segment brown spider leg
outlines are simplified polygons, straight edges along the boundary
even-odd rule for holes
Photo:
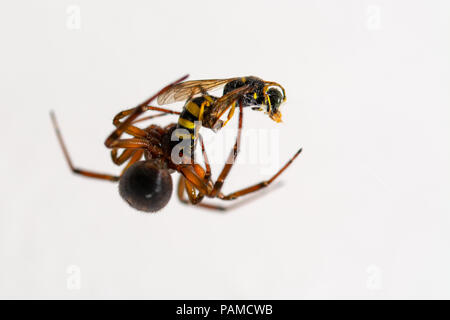
[[[117,148],[114,148],[111,152],[112,161],[118,165],[122,164],[135,154],[136,150],[134,149],[125,149],[119,157],[117,157]],[[125,132],[132,135],[137,138],[153,138],[152,136],[148,137],[148,132],[139,128],[133,126],[129,126]],[[166,115],[169,113],[163,113],[159,114],[150,116],[134,121],[134,123]],[[117,127],[121,124],[118,120],[116,115],[113,122]],[[137,159],[127,165],[123,171],[124,172],[131,164],[135,162],[140,159]],[[143,152],[141,152],[139,158],[142,156]],[[129,130],[131,128],[134,130]]]
[[[178,197],[181,202],[188,205],[191,204],[195,204],[200,207],[207,209],[221,211],[226,211],[230,209],[233,209],[245,204],[250,201],[254,201],[254,198],[247,199],[226,207],[218,205],[205,202],[193,201],[189,197],[189,200],[185,199],[184,194],[185,189],[189,196],[190,192],[195,195],[188,185],[186,186],[187,180],[181,175],[178,186]],[[203,139],[200,134],[199,137],[202,147],[202,151],[204,159],[206,169],[204,178],[205,182],[213,184],[210,178],[211,174],[211,170],[208,158],[207,159],[206,149],[204,145]],[[219,192],[219,199],[221,195]],[[192,186],[192,183],[189,184]]]
[[[195,189],[200,190],[203,188],[199,182],[200,178],[203,174],[205,179],[207,173],[203,171],[199,165],[190,167],[195,171],[191,174],[198,177],[196,182],[191,176],[189,180],[182,175],[180,177],[178,185],[178,197],[181,202],[188,205],[192,204],[202,208],[220,211],[226,211],[230,209],[233,209],[245,204],[250,201],[254,200],[254,198],[247,199],[242,201],[226,207],[214,204],[206,203],[202,201],[204,197],[204,192],[200,191],[196,195]],[[188,199],[185,199],[184,194],[185,190],[188,195]],[[199,170],[195,170],[196,167]]]
[[[129,161],[127,164],[123,169],[121,175],[134,163],[140,160],[140,159],[144,153],[144,150],[140,149],[134,149],[128,148],[130,149],[125,149],[119,157],[117,157],[117,149],[113,149],[111,152],[112,159],[115,164],[117,165],[121,165],[127,161],[128,159]]]
[[[144,150],[140,149],[136,150],[135,151],[135,152],[127,164],[122,171],[121,175],[122,174],[123,176],[123,174],[131,165],[140,160],[143,154],[144,154]]]
[[[161,155],[163,154],[162,149],[159,147],[153,144],[146,139],[136,138],[131,138],[129,139],[120,139],[114,140],[111,144],[111,148],[121,148],[128,149],[126,148],[139,149],[145,149],[149,150],[152,154]]]
[[[262,197],[262,193],[253,197],[246,198],[246,199],[228,206],[223,206],[209,203],[203,201],[199,203],[195,203],[195,207],[200,207],[206,209],[218,211],[226,211],[237,208],[248,203],[253,201],[257,198]],[[190,200],[185,198],[184,194],[185,190],[189,192],[186,188],[185,183],[187,182],[185,178],[181,175],[178,184],[178,189],[177,194],[179,199],[183,204],[187,205],[191,205],[193,204]]]
[[[132,123],[135,123],[154,118],[164,116],[170,114],[180,115],[181,113],[180,112],[162,108],[149,106],[143,106],[150,108],[143,111],[150,110],[162,111],[161,112],[161,113],[154,115],[149,116],[139,119],[134,120]],[[134,112],[140,106],[125,110],[120,112],[114,117],[113,122],[116,126],[121,124],[120,120]]]
[[[184,193],[185,191],[185,184],[186,180],[181,174],[178,184],[178,197],[181,202],[187,205],[190,205],[191,203],[189,200],[185,199]],[[216,210],[221,211],[225,211],[227,208],[217,205],[201,202],[196,204],[196,207],[200,207],[202,208]]]
[[[184,194],[185,189],[184,185],[185,179],[181,174],[178,181],[177,193],[179,200],[183,203],[188,204],[189,202],[185,199]]]
[[[193,204],[198,204],[203,199],[205,194],[207,194],[210,189],[206,184],[204,180],[205,174],[205,170],[198,164],[193,164],[191,165],[184,165],[180,166],[180,172],[184,176],[185,180],[184,186],[186,191],[188,195],[189,201]],[[198,189],[198,193],[196,192]]]
[[[117,152],[118,148],[114,148],[111,152],[112,161],[118,165],[122,164],[129,159],[130,159],[129,163],[126,165],[122,171],[122,174],[134,163],[139,160],[142,156],[144,152],[143,150],[138,150],[129,148],[124,150],[121,155],[117,158]],[[147,138],[151,143],[154,138],[153,135],[146,131],[136,127],[130,125],[125,132],[132,135],[137,138]],[[166,113],[150,116],[134,121],[134,123],[145,120],[168,114]],[[117,127],[121,124],[117,119],[116,121],[117,115],[113,122]],[[132,128],[134,130],[128,130]]]
[[[135,123],[140,122],[151,119],[164,116],[168,115],[170,113],[160,113],[158,114],[150,116],[147,116],[140,119],[138,119],[132,122]],[[178,115],[181,113],[179,112],[174,112],[174,114]]]
[[[180,114],[179,112],[167,109],[162,108],[143,105],[130,109],[121,112],[114,117],[113,123],[116,127],[116,130],[109,136],[105,142],[106,147],[110,147],[110,145],[114,140],[119,138],[123,133],[127,133],[132,135],[136,137],[145,137],[146,133],[144,130],[134,126],[131,124],[140,121],[139,119],[136,119],[139,115],[148,110],[152,110],[159,111],[163,112],[167,114]],[[123,122],[119,120],[128,115],[130,116]]]
[[[195,173],[198,177],[202,177],[205,184],[209,184],[209,191],[212,187],[212,181],[210,181],[211,169],[204,144],[203,139],[201,135],[198,136],[201,142],[202,148],[202,152],[204,159],[206,171],[198,164],[193,164],[191,167]],[[205,193],[200,191],[196,195],[196,189],[193,183],[191,183],[188,179],[184,179],[184,189],[188,195],[189,201],[193,204],[197,204],[201,202],[204,197]],[[183,197],[180,198],[184,199]]]
[[[243,189],[237,191],[225,196],[219,194],[219,198],[223,200],[233,200],[244,195],[249,194],[264,188],[271,184],[274,180],[280,176],[285,170],[296,158],[301,152],[303,148],[300,148],[288,162],[277,172],[269,179]]]
[[[208,188],[208,187],[203,178],[203,177],[199,176],[198,172],[196,172],[194,165],[190,165],[184,164],[183,165],[179,165],[176,170],[182,174],[184,178],[188,181],[202,194],[209,194],[211,188]]]
[[[178,187],[178,197],[181,202],[185,204],[195,204],[195,205],[203,208],[216,210],[223,211],[227,208],[218,205],[205,203],[200,201],[204,199],[204,194],[200,192],[196,196],[195,191],[195,186],[181,175],[179,180]],[[211,174],[211,169],[209,161],[206,152],[202,136],[199,133],[199,137],[201,144],[202,148],[202,152],[205,164],[206,170],[203,177],[204,181],[212,186],[212,182],[210,178]],[[184,194],[185,190],[188,195],[189,200],[185,199]]]
[[[117,149],[113,149],[111,152],[112,159],[113,161],[116,165],[120,165],[124,163],[128,160],[130,161],[127,164],[123,169],[121,175],[134,163],[140,160],[140,159],[144,153],[144,150],[138,149],[133,149],[129,148],[131,149],[125,149],[119,157],[117,157]]]
[[[252,193],[266,187],[282,174],[301,152],[303,149],[299,149],[289,161],[276,173],[269,179],[260,183],[237,191],[226,196],[222,195],[220,191],[224,181],[232,167],[239,151],[240,137],[240,132],[242,128],[242,105],[240,104],[239,124],[236,142],[224,168],[214,186],[214,189],[209,194],[210,198],[216,196],[223,200],[232,200],[244,195]],[[204,203],[199,203],[204,197],[204,192],[199,187],[199,183],[193,179],[190,179],[186,177],[180,177],[178,188],[178,198],[184,203],[191,203],[204,208],[213,209],[224,211],[228,209],[235,208],[236,206],[225,207]],[[184,191],[185,189],[189,197],[189,202],[184,197]],[[207,157],[205,159],[205,165],[208,171],[209,163]],[[202,152],[205,150],[203,142],[201,139],[202,145]],[[195,189],[199,189],[199,194],[195,195]],[[245,203],[245,201],[236,205],[239,206]],[[204,151],[204,157],[207,154]],[[217,183],[221,181],[221,185]],[[217,195],[214,194],[215,191]]]
[[[188,205],[192,204],[192,202],[190,202],[190,197],[189,200],[187,200],[184,195],[185,191],[187,191],[186,188],[186,183],[187,181],[181,174],[178,182],[177,193],[177,194],[180,201],[185,204]],[[201,202],[200,204],[197,205],[201,205]]]
[[[225,211],[239,207],[247,203],[255,200],[256,199],[251,197],[234,204],[225,207],[220,205],[213,204],[206,202],[200,202],[203,198],[203,194],[200,199],[200,194],[195,195],[195,190],[192,190],[193,185],[190,183],[181,175],[178,184],[178,192],[177,192],[179,200],[184,204],[189,205],[194,205],[197,207],[213,210],[220,211]],[[191,194],[192,196],[185,200],[184,192],[186,191],[189,195]]]
[[[178,196],[181,201],[185,203],[190,203],[184,199],[184,189],[188,194],[190,202],[204,208],[223,211],[224,211],[228,208],[220,206],[197,201],[197,197],[203,199],[204,195],[211,197],[217,197],[217,193],[221,197],[220,189],[232,166],[235,160],[239,150],[240,140],[242,125],[242,120],[243,110],[241,102],[239,105],[240,112],[239,113],[239,121],[238,132],[235,144],[225,165],[212,191],[210,188],[205,189],[196,172],[191,172],[195,170],[193,166],[188,168],[191,170],[187,170],[188,166],[181,168],[184,171],[180,171],[183,175],[182,179],[187,181],[180,180],[178,188]],[[205,165],[208,171],[209,163],[207,156],[205,159]],[[194,188],[200,191],[196,197]],[[204,149],[204,144],[202,144],[202,152]],[[203,155],[206,156],[206,150]],[[210,168],[209,170],[209,176],[210,174]],[[212,193],[216,191],[216,194]],[[221,183],[218,184],[219,180]],[[204,176],[206,176],[205,172]]]
[[[127,119],[118,126],[108,137],[105,141],[105,145],[109,148],[113,147],[112,146],[113,142],[120,138],[120,137],[133,122],[138,116],[147,110],[154,110],[158,111],[171,113],[175,113],[174,111],[162,108],[148,106],[151,102],[161,94],[169,89],[174,85],[186,79],[189,75],[186,75],[174,82],[168,85],[162,89],[145,101],[137,106],[133,110]]]
[[[231,151],[226,163],[223,168],[219,176],[214,185],[213,189],[207,197],[217,197],[222,187],[224,182],[228,175],[234,163],[239,151],[242,127],[243,117],[243,109],[241,101],[239,103],[239,117],[238,130],[237,134],[236,141],[232,150]]]
[[[156,110],[152,108],[157,108],[159,111],[166,110],[159,114],[146,117],[139,119],[137,119],[132,122],[133,124],[139,122],[166,115],[171,114],[179,115],[180,112],[170,110],[156,107],[149,106],[145,106],[146,110]],[[139,107],[135,107],[121,112],[116,115],[113,120],[113,124],[118,128],[122,123],[120,120],[135,111]],[[145,137],[146,133],[144,130],[130,124],[125,130],[124,132],[137,137]]]
[[[204,194],[200,192],[197,195],[196,190],[196,189],[189,181],[185,179],[185,188],[186,192],[188,195],[189,200],[191,204],[196,205],[200,203],[203,199],[204,198]]]
[[[58,140],[63,152],[64,156],[69,167],[73,173],[88,177],[93,178],[112,181],[118,181],[120,177],[115,175],[105,174],[87,170],[81,169],[74,166],[71,160],[70,156],[66,147],[56,119],[56,116],[52,110],[50,113],[51,118]]]
[[[133,156],[136,151],[135,149],[126,149],[122,152],[120,156],[117,156],[117,153],[118,149],[116,148],[112,150],[111,151],[111,156],[113,163],[117,164],[115,165],[120,165],[122,164]]]

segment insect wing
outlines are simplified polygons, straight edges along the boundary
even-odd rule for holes
[[[213,106],[213,111],[212,109],[211,114],[214,118],[219,119],[223,114],[232,104],[236,102],[244,95],[250,92],[254,89],[252,86],[248,85],[244,85],[244,86],[238,88],[228,93],[220,98],[215,102]]]
[[[159,105],[163,105],[173,103],[179,101],[184,101],[195,95],[200,93],[203,91],[207,91],[212,90],[238,78],[230,78],[228,79],[221,79],[199,80],[195,80],[183,82],[173,86],[168,90],[164,92],[158,96],[157,101]]]

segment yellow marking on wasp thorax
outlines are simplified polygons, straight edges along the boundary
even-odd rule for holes
[[[232,102],[234,103],[231,106],[231,108],[227,116],[227,120],[223,123],[222,127],[226,125],[227,123],[232,117],[234,113],[236,105],[236,102]]]
[[[198,117],[199,121],[202,121],[203,119],[204,110],[205,106],[208,107],[211,105],[209,101],[207,100],[205,100],[201,105],[199,115]]]
[[[202,121],[203,119],[204,109],[207,102],[206,99],[201,105],[198,119],[200,120],[198,121]]]
[[[257,93],[255,92],[253,97],[256,101],[257,97]]]
[[[192,138],[192,134],[188,133],[190,134],[182,133],[177,133],[177,137],[181,139],[185,139]]]
[[[199,106],[195,103],[191,101],[187,103],[186,108],[191,114],[198,118],[199,116],[200,109]]]
[[[178,124],[185,128],[190,129],[194,129],[195,125],[194,123],[190,121],[180,117],[178,121]]]
[[[246,81],[246,77],[242,77],[241,79],[244,84]]]
[[[207,95],[204,96],[204,97],[208,102],[212,104],[214,102],[211,96]],[[210,104],[206,105],[209,106],[209,105]]]

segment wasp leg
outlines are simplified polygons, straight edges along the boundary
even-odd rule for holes
[[[236,103],[236,101],[234,101],[231,106],[231,108],[227,116],[227,119],[222,125],[223,128],[229,121],[233,116],[235,111]]]
[[[200,133],[199,135],[199,139],[201,144],[203,159],[204,159],[205,167],[206,170],[204,179],[209,182],[210,181],[211,173],[211,169],[208,157],[207,156],[206,149],[204,143],[203,138]]]
[[[217,197],[222,187],[224,182],[228,175],[232,167],[239,152],[241,136],[243,117],[243,109],[241,101],[239,104],[239,111],[238,130],[236,140],[233,148],[231,151],[226,163],[223,168],[217,180],[214,185],[213,189],[207,197]]]

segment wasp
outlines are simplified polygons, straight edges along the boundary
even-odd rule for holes
[[[253,110],[264,111],[270,118],[276,122],[281,122],[282,117],[279,107],[286,99],[285,89],[279,84],[275,82],[269,82],[254,76],[223,79],[195,80],[181,82],[158,96],[157,101],[159,105],[165,105],[176,102],[187,100],[179,117],[177,125],[178,135],[179,139],[191,139],[189,154],[193,155],[200,126],[212,129],[216,131],[225,126],[233,116],[237,105],[241,103],[243,107],[252,107]],[[222,97],[216,97],[209,94],[208,91],[214,90],[224,85]],[[229,110],[226,121],[222,121],[221,117]]]
[[[221,190],[238,154],[243,120],[243,99],[239,100],[239,108],[238,129],[235,143],[216,181],[211,178],[212,174],[202,137],[199,135],[202,151],[204,167],[197,163],[191,163],[177,162],[173,160],[173,147],[172,139],[178,124],[172,123],[164,127],[154,124],[141,128],[135,126],[137,122],[170,113],[180,115],[179,112],[157,107],[149,106],[156,98],[169,92],[174,92],[174,88],[188,77],[185,76],[170,84],[142,103],[131,109],[125,110],[116,115],[113,121],[116,128],[105,140],[105,147],[110,148],[113,162],[118,165],[127,164],[120,175],[101,173],[76,167],[73,163],[64,142],[54,113],[51,111],[51,117],[57,137],[67,163],[73,173],[83,176],[98,179],[119,182],[119,193],[130,206],[138,210],[146,212],[156,212],[163,208],[169,201],[171,197],[173,186],[171,174],[175,172],[181,173],[177,190],[178,197],[183,203],[192,204],[209,209],[224,210],[228,208],[202,202],[205,197],[232,200],[257,191],[266,187],[279,177],[296,158],[300,153],[302,149],[298,150],[288,162],[269,179],[228,194],[223,194]],[[163,113],[143,118],[138,118],[147,110],[159,111]],[[122,138],[123,133],[129,134],[132,138]],[[118,150],[123,150],[119,156]]]

